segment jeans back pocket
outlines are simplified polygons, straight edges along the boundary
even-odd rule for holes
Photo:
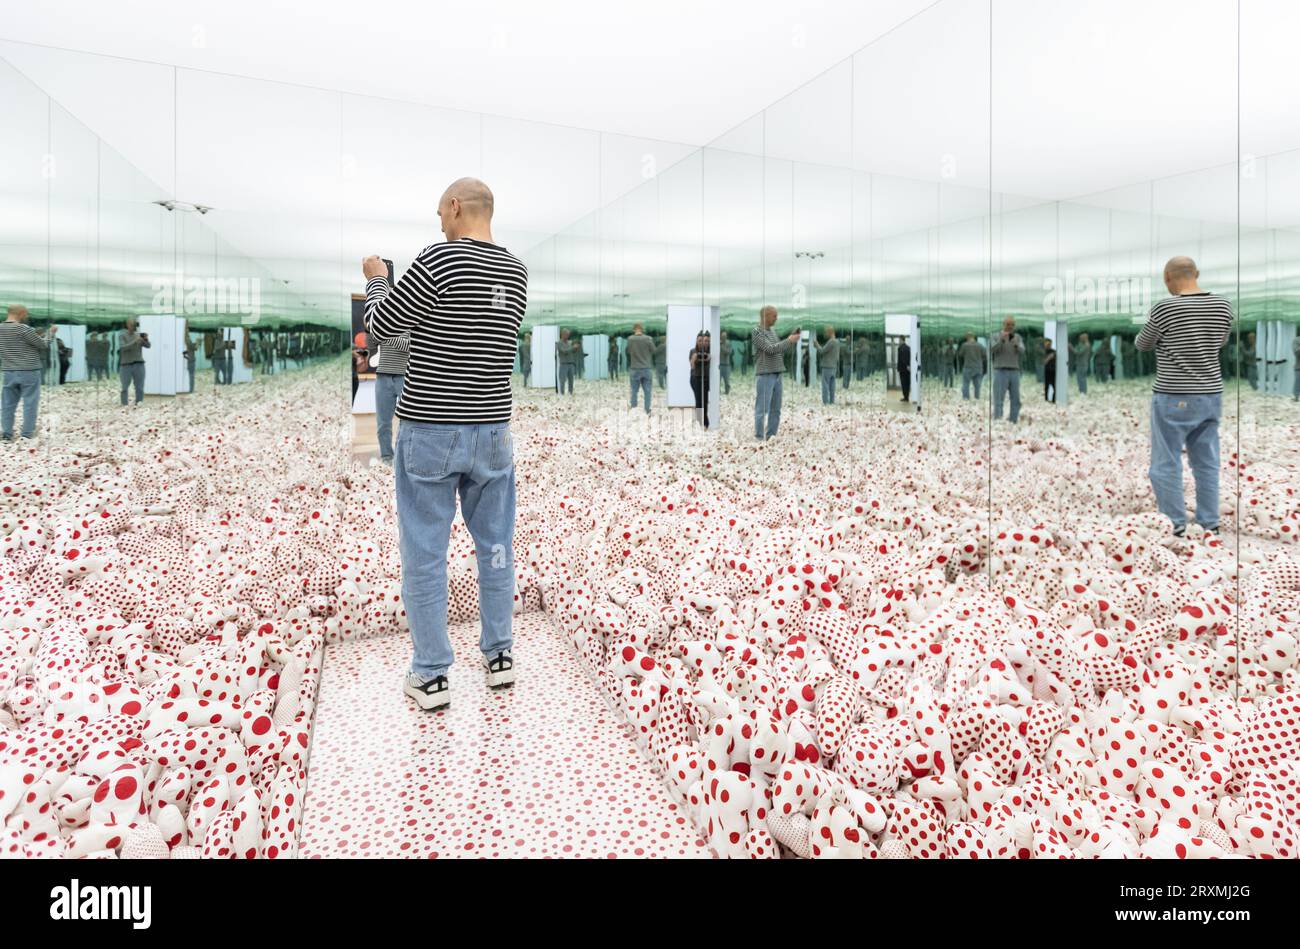
[[[491,466],[493,470],[501,470],[510,468],[513,464],[513,440],[509,428],[492,431],[492,447]]]
[[[427,428],[417,425],[403,425],[399,431],[399,439],[405,439],[403,466],[409,475],[439,479],[446,474],[451,456],[456,446],[459,434],[456,430]]]

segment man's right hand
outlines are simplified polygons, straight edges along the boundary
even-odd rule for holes
[[[791,332],[786,339],[792,342],[797,341],[800,337],[800,332],[796,330],[796,331]]]

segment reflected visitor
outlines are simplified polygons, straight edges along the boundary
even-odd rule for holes
[[[351,399],[354,406],[361,375],[369,372],[369,355],[365,345],[365,333],[359,333],[354,337],[351,364]],[[220,384],[221,373],[218,369],[217,380]]]
[[[643,395],[644,410],[647,415],[651,414],[652,374],[656,352],[656,345],[652,338],[644,334],[642,323],[636,323],[633,328],[633,333],[627,340],[625,346],[627,356],[630,397],[629,408],[636,408],[638,404],[638,389]]]
[[[869,366],[868,340],[860,335],[853,345],[853,361],[855,377],[858,381],[862,381],[867,374]]]
[[[694,395],[697,418],[701,419],[704,428],[709,429],[708,405],[710,385],[710,335],[707,330],[698,334],[693,348],[689,355],[690,382]]]
[[[50,341],[55,338],[56,327],[52,324],[43,335],[26,324],[30,313],[24,305],[12,305],[8,307],[6,320],[0,324],[0,372],[3,378],[0,399],[0,437],[5,441],[13,441],[17,407],[21,401],[23,417],[20,437],[26,439],[34,439],[42,376],[43,356],[48,353]]]
[[[228,385],[233,384],[234,352],[236,345],[234,339],[224,339],[224,343],[222,351],[223,359],[223,384]]]
[[[522,342],[518,344],[518,357],[523,386],[528,387],[530,383],[532,363],[531,342],[532,338],[530,332],[524,334]]]
[[[1092,354],[1091,343],[1088,333],[1081,333],[1077,339],[1077,343],[1071,353],[1078,391],[1082,394],[1087,392],[1087,381]]]
[[[720,331],[719,360],[719,370],[720,380],[723,385],[723,394],[729,394],[732,369],[732,349],[727,330]]]
[[[978,342],[973,332],[968,332],[958,352],[962,367],[962,400],[969,400],[972,384],[975,399],[979,400],[982,381],[987,369],[987,354],[982,344]]]
[[[782,376],[785,371],[785,355],[799,339],[799,329],[793,330],[785,339],[780,339],[773,330],[778,314],[775,306],[767,305],[761,309],[759,323],[751,332],[751,342],[755,359],[756,393],[754,414],[755,437],[761,441],[772,438],[777,432],[779,427],[782,398]]]
[[[95,381],[101,378],[99,366],[100,351],[99,334],[95,332],[89,332],[84,343],[85,358],[88,380]]]
[[[72,354],[72,348],[64,343],[61,339],[55,336],[55,340],[58,351],[58,364],[59,372],[58,379],[59,385],[66,384],[67,378],[67,374],[71,364]]]
[[[899,344],[897,351],[897,370],[899,377],[902,394],[901,401],[905,403],[910,401],[912,378],[911,349],[905,338]]]
[[[1258,361],[1256,349],[1256,332],[1248,332],[1245,337],[1240,356],[1245,376],[1252,390],[1258,390]]]
[[[375,397],[377,437],[381,462],[391,465],[393,458],[392,428],[395,409],[404,386],[410,343],[410,335],[403,334],[389,338],[380,339],[372,335],[368,338],[370,345],[378,345],[379,360],[376,369]]]
[[[1140,351],[1156,353],[1156,375],[1151,404],[1151,459],[1149,475],[1159,511],[1170,519],[1175,536],[1183,536],[1187,522],[1183,488],[1182,455],[1185,449],[1195,482],[1197,523],[1209,533],[1219,530],[1219,482],[1220,460],[1219,427],[1223,386],[1218,354],[1232,333],[1233,313],[1229,300],[1199,288],[1199,272],[1191,257],[1177,256],[1168,261],[1162,278],[1171,296],[1154,305],[1134,344]]]
[[[666,387],[667,379],[666,335],[657,337],[654,353],[654,363],[657,386],[662,389]]]
[[[821,394],[822,404],[827,405],[834,404],[836,378],[839,366],[841,343],[836,337],[834,326],[825,326],[825,342],[817,346],[818,362],[821,386]]]
[[[607,368],[610,379],[617,380],[619,367],[619,351],[616,337],[611,336],[608,340]]]
[[[151,348],[147,333],[137,332],[135,318],[131,317],[125,321],[125,327],[118,335],[120,402],[121,406],[127,406],[129,401],[128,394],[130,387],[135,386],[135,405],[139,405],[143,402],[145,379],[145,366],[143,348]]]
[[[1113,368],[1114,358],[1109,339],[1103,338],[1094,358],[1094,376],[1099,383],[1105,383],[1113,379]]]
[[[187,327],[185,331],[185,338],[183,354],[186,367],[188,384],[186,392],[193,393],[195,389],[195,372],[197,344],[190,335]]]
[[[1051,340],[1044,338],[1043,343],[1043,374],[1044,394],[1045,402],[1056,403],[1056,376],[1057,352],[1054,348]]]
[[[563,393],[567,385],[568,393],[572,396],[574,383],[581,360],[581,342],[571,339],[571,331],[567,329],[561,329],[556,345],[557,379],[558,392]]]
[[[955,379],[955,367],[957,355],[957,348],[954,340],[950,336],[941,345],[939,353],[939,369],[943,388],[953,388]]]
[[[1298,334],[1293,341],[1293,401],[1300,401],[1300,334]]]
[[[261,368],[260,373],[263,375],[269,375],[274,373],[274,343],[273,338],[268,334],[262,333],[258,341],[258,352],[261,363]]]
[[[1003,416],[1004,402],[1009,394],[1010,407],[1008,420],[1013,424],[1018,422],[1021,402],[1020,393],[1021,358],[1025,351],[1023,340],[1016,331],[1014,318],[1008,315],[1003,322],[1001,331],[995,336],[991,346],[991,357],[993,372],[993,417],[1000,420]]]

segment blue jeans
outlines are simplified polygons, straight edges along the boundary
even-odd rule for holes
[[[515,517],[516,489],[512,439],[508,424],[448,425],[403,421],[398,432],[394,466],[402,575],[402,594],[414,646],[411,671],[427,679],[445,674],[455,660],[448,634],[447,562],[449,535],[459,496],[462,516],[474,541],[478,567],[481,630],[480,649],[487,656],[513,647],[511,623],[515,582],[512,544]]]
[[[964,401],[970,397],[970,387],[973,382],[974,389],[974,398],[979,400],[981,387],[983,376],[983,372],[972,369],[963,369],[962,378],[962,397]]]
[[[21,432],[22,437],[29,438],[34,437],[41,382],[41,370],[6,370],[3,374],[3,387],[0,399],[0,426],[6,439],[12,439],[17,407],[20,400],[23,407],[23,422]]]
[[[756,438],[762,440],[773,437],[777,433],[780,419],[782,395],[782,372],[758,374],[756,378],[756,396],[754,416]],[[764,428],[764,419],[766,415],[766,432]]]
[[[404,386],[404,375],[385,373],[376,373],[376,406],[377,436],[381,459],[387,460],[393,458],[392,427],[395,406]]]
[[[1076,369],[1076,377],[1079,393],[1087,393],[1087,378],[1088,374],[1086,366],[1081,366]]]
[[[562,363],[558,365],[559,375],[559,392],[563,393],[567,384],[569,394],[573,394],[573,386],[576,373],[576,366],[569,363]]]
[[[1151,406],[1151,459],[1149,475],[1159,511],[1171,519],[1175,528],[1184,527],[1186,519],[1182,472],[1182,453],[1185,447],[1195,484],[1197,523],[1206,528],[1217,529],[1219,522],[1219,479],[1220,461],[1219,420],[1221,412],[1221,395],[1177,395],[1154,393]]]
[[[642,390],[644,394],[644,409],[647,415],[651,413],[651,397],[652,393],[651,370],[646,368],[629,369],[630,401],[630,408],[636,408],[638,404],[638,389]]]
[[[835,399],[835,388],[836,376],[834,370],[830,369],[820,369],[821,383],[821,392],[823,404],[833,404]]]
[[[1009,419],[1013,424],[1018,421],[1021,403],[1020,396],[1020,369],[999,368],[994,370],[993,415],[995,419],[1002,419],[1004,397],[1010,392],[1010,406]]]
[[[128,394],[130,387],[134,384],[135,392],[135,403],[139,404],[143,401],[145,376],[145,363],[138,362],[120,365],[119,369],[120,387],[120,404],[124,406],[128,404]]]

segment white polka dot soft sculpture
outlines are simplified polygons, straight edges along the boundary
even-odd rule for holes
[[[552,426],[533,425],[526,409],[521,463],[537,515],[520,514],[520,549],[549,609],[720,855],[739,857],[1295,857],[1300,697],[1296,680],[1300,566],[1290,553],[1297,527],[1295,421],[1259,430],[1242,452],[1242,532],[1266,543],[1244,546],[1240,568],[1233,550],[1195,528],[1181,541],[1151,508],[1143,437],[1134,437],[1146,392],[1129,384],[1071,406],[1069,429],[1053,408],[1019,428],[995,427],[991,442],[978,408],[941,396],[922,419],[872,406],[788,409],[780,437],[759,448],[748,439],[750,396],[737,390],[717,438],[684,442],[644,436],[645,423],[635,414],[607,428],[551,398],[532,411],[564,417]],[[1225,447],[1225,537],[1235,530],[1236,454]],[[1117,408],[1135,417],[1132,426],[1115,426]],[[1227,420],[1224,445],[1235,443],[1235,422]]]
[[[1251,399],[1254,425],[1238,456],[1224,419],[1224,540],[1174,540],[1152,507],[1146,476],[1143,391],[1123,385],[1059,411],[1033,408],[1021,429],[987,428],[975,407],[933,397],[922,418],[887,411],[880,401],[825,409],[791,386],[780,436],[759,448],[748,439],[750,391],[739,378],[717,436],[682,440],[661,408],[652,423],[621,409],[622,386],[586,384],[573,400],[533,391],[518,399],[517,610],[546,608],[720,856],[746,857],[1295,857],[1300,710],[1296,650],[1300,632],[1296,420],[1267,398]],[[344,395],[318,399],[342,374],[337,365],[128,411],[56,391],[60,436],[0,453],[0,852],[10,856],[281,857],[295,854],[322,648],[332,640],[405,633],[390,471],[349,461]],[[450,573],[452,621],[477,617],[473,548],[461,523],[453,527]],[[1241,563],[1229,539],[1242,526]],[[527,641],[516,648],[527,676]]]
[[[0,455],[0,571],[0,809],[4,855],[278,857],[295,853],[320,656],[324,641],[339,625],[335,589],[343,580],[337,551],[347,550],[346,447],[339,422],[343,398],[312,408],[305,392],[338,374],[323,367],[276,386],[241,386],[123,411],[105,393],[79,386],[44,397],[60,429],[32,446],[9,444]]]

